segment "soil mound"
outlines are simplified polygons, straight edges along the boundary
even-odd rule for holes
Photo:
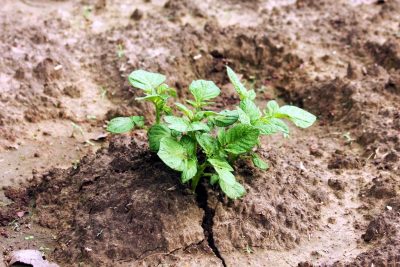
[[[74,264],[81,262],[91,263],[99,266],[126,261],[142,259],[152,254],[163,253],[167,254],[177,250],[200,244],[205,239],[201,223],[205,212],[197,206],[195,195],[186,193],[177,182],[179,178],[158,160],[156,155],[150,154],[144,145],[127,137],[117,139],[111,144],[107,151],[102,151],[92,156],[85,157],[77,167],[65,171],[53,170],[44,175],[40,184],[32,189],[36,199],[35,204],[38,211],[37,219],[42,226],[54,228],[60,232],[58,241],[59,247],[55,253],[55,257],[62,262]]]
[[[222,194],[206,185],[200,185],[198,192],[194,194],[178,182],[178,175],[166,167],[155,154],[150,153],[145,142],[138,137],[120,136],[112,140],[109,147],[83,159],[78,165],[67,170],[54,169],[44,174],[35,185],[29,188],[29,193],[35,200],[36,221],[41,225],[58,231],[57,248],[54,255],[57,262],[68,264],[86,263],[104,266],[129,263],[151,265],[161,259],[163,263],[170,260],[195,264],[196,251],[201,251],[202,264],[218,265],[225,264],[223,254],[235,251],[241,251],[247,247],[257,248],[284,249],[292,248],[301,241],[307,232],[317,227],[313,221],[319,217],[318,205],[328,199],[312,189],[312,181],[316,179],[314,174],[304,175],[298,172],[298,166],[288,166],[287,162],[298,156],[299,150],[293,151],[293,157],[286,158],[279,154],[262,152],[274,165],[287,166],[284,174],[277,168],[267,172],[260,172],[254,169],[245,161],[236,166],[238,176],[249,192],[243,200],[231,202],[224,198]]]

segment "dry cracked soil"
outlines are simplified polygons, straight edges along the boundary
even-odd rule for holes
[[[400,0],[224,0],[3,0],[0,7],[0,233],[1,264],[7,266],[13,251],[24,249],[39,249],[50,261],[65,266],[400,266]],[[119,136],[108,136],[104,129],[105,122],[118,115],[144,115],[148,121],[155,120],[151,106],[133,100],[140,94],[129,86],[127,77],[131,71],[140,68],[166,74],[170,85],[177,88],[179,99],[187,96],[187,87],[193,78],[214,80],[223,90],[216,102],[218,108],[233,106],[239,100],[229,82],[224,70],[226,64],[242,74],[241,80],[258,92],[258,104],[263,107],[268,100],[297,105],[317,115],[319,120],[312,128],[305,130],[291,129],[291,137],[273,136],[263,139],[259,152],[270,165],[269,171],[258,171],[245,161],[237,162],[235,173],[248,192],[242,200],[229,201],[217,189],[202,183],[195,194],[178,182],[179,175],[168,168],[148,150],[145,133],[141,130]]]

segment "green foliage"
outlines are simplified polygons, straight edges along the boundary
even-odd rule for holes
[[[220,94],[220,89],[216,86],[214,82],[210,81],[202,80],[197,80],[192,82],[189,88],[195,99],[195,107],[199,108],[203,106],[207,105],[206,99],[207,100],[209,100],[216,97]]]
[[[142,70],[136,70],[138,71],[134,71],[130,74],[128,79],[132,86],[143,90],[147,93],[156,93],[155,89],[159,86],[166,80],[166,76],[157,73],[153,73]]]
[[[142,127],[144,126],[144,117],[142,116],[132,116],[128,117],[117,117],[111,120],[108,125],[106,130],[112,133],[124,133],[129,131],[133,129],[135,126]]]
[[[171,137],[171,131],[166,125],[162,124],[154,124],[148,131],[148,137],[150,150],[152,150],[154,152],[158,152],[160,144],[161,139],[165,137]]]
[[[184,171],[186,167],[186,162],[188,158],[188,154],[186,149],[185,148],[182,144],[171,137],[165,137],[160,140],[159,150],[157,154],[163,161],[163,162],[171,168],[177,171]]]
[[[224,139],[224,143],[226,144],[224,150],[235,155],[243,154],[251,151],[254,146],[258,143],[259,135],[259,130],[251,125],[241,124],[237,124],[226,132]]]
[[[269,167],[267,163],[257,154],[256,153],[252,153],[252,161],[255,166],[263,170],[267,170]]]
[[[286,118],[290,120],[298,127],[303,128],[307,128],[309,127],[315,122],[316,118],[314,115],[306,111],[294,106],[290,106],[287,105],[280,107],[277,113],[277,115],[283,117],[281,118]]]
[[[215,125],[216,126],[221,127],[225,127],[229,126],[233,124],[238,120],[239,116],[238,112],[236,110],[230,111],[232,110],[224,110],[212,118],[214,120],[212,121]]]
[[[175,170],[181,172],[181,183],[190,182],[194,191],[201,178],[208,178],[211,185],[218,186],[227,197],[234,199],[242,197],[245,193],[245,188],[235,179],[233,164],[238,157],[251,158],[254,165],[262,170],[267,170],[270,166],[254,151],[260,142],[261,136],[281,133],[285,136],[289,136],[289,128],[284,120],[291,121],[295,125],[301,128],[308,128],[315,122],[316,117],[310,113],[294,106],[285,105],[280,108],[276,101],[269,101],[266,105],[266,110],[262,111],[255,103],[255,90],[247,90],[238,77],[231,68],[227,67],[227,73],[229,78],[240,98],[240,103],[234,110],[208,111],[206,107],[212,105],[212,100],[220,95],[220,90],[212,81],[198,80],[192,82],[188,88],[194,98],[184,100],[189,106],[179,103],[175,103],[175,108],[178,112],[175,116],[168,99],[176,96],[176,91],[165,84],[166,76],[141,70],[136,70],[129,75],[129,81],[131,85],[144,91],[145,96],[136,99],[150,102],[154,105],[156,112],[156,121],[148,130],[149,149],[157,154],[166,165]],[[138,116],[114,118],[108,125],[107,130],[113,133],[121,133],[126,132],[137,126],[144,126],[143,117]]]

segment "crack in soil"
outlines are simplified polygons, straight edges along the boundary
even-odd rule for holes
[[[214,221],[213,220],[215,213],[215,209],[211,208],[208,204],[208,194],[205,185],[201,183],[197,186],[196,193],[196,199],[199,207],[204,210],[204,215],[202,223],[202,227],[204,231],[204,234],[209,246],[212,250],[215,256],[221,260],[223,267],[227,267],[226,263],[221,254],[215,243],[213,232],[213,225]]]

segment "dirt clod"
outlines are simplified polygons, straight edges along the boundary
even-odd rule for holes
[[[140,20],[143,16],[143,12],[140,10],[139,9],[135,9],[131,15],[130,18],[137,21]]]
[[[345,189],[345,183],[342,181],[335,179],[329,179],[328,182],[328,184],[332,189],[342,191]]]
[[[63,93],[68,96],[72,98],[79,98],[81,96],[81,92],[77,86],[73,85],[69,85],[67,86],[63,89]]]

